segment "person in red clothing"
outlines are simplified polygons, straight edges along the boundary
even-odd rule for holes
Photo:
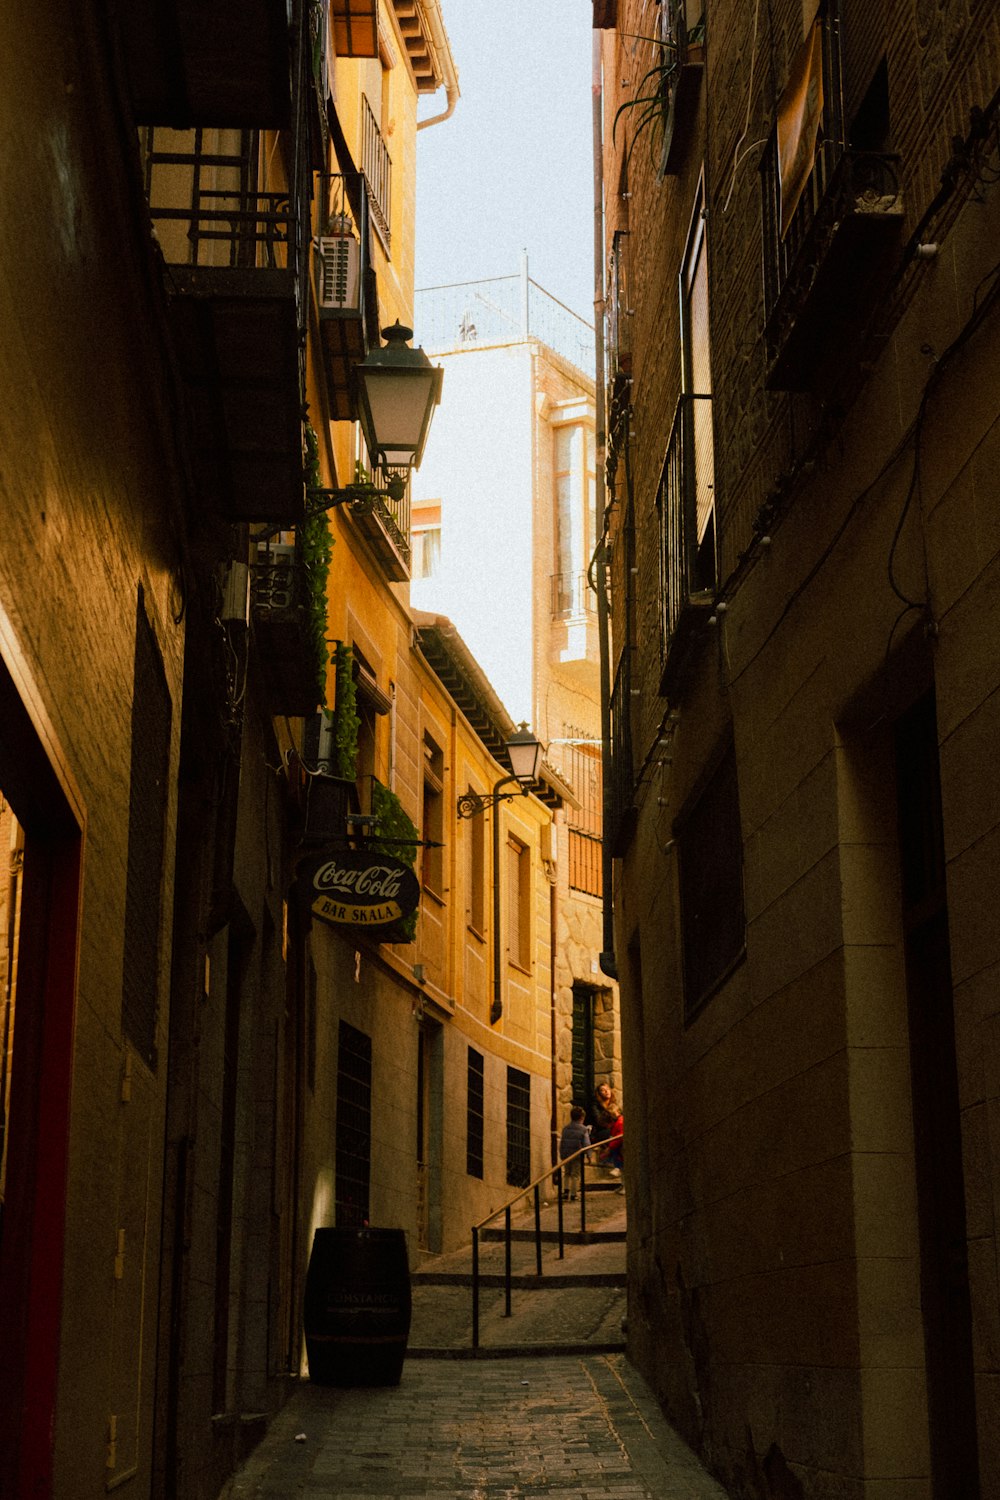
[[[623,1143],[624,1121],[623,1114],[619,1109],[615,1114],[610,1127],[610,1135],[600,1151],[600,1159],[605,1165],[609,1165],[617,1175],[620,1171],[623,1164]]]

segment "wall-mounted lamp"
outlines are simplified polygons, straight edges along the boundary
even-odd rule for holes
[[[523,722],[519,728],[505,743],[512,773],[499,779],[490,794],[480,794],[474,791],[467,792],[458,799],[457,811],[460,818],[472,817],[499,802],[509,800],[520,794],[526,795],[536,777],[542,745]],[[510,783],[518,783],[518,791],[501,791]]]
[[[403,497],[410,470],[420,465],[434,412],[442,394],[443,370],[431,364],[423,349],[407,347],[414,333],[398,321],[382,331],[386,343],[374,349],[352,372],[358,415],[371,463],[387,474],[387,491],[381,492],[371,485],[351,485],[336,489],[311,489],[308,494],[310,514],[347,502],[360,507],[369,504],[374,494],[398,503]]]
[[[527,795],[536,777],[542,746],[525,722],[505,743],[512,772],[499,779],[488,796],[471,791],[458,798],[458,817],[468,818],[484,812],[487,807],[494,807],[519,795]],[[499,828],[494,820],[492,860],[493,868],[493,997],[489,1021],[495,1026],[503,1014],[500,926],[500,845]],[[511,783],[517,783],[518,791],[503,791]]]

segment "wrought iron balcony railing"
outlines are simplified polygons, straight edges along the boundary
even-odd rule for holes
[[[391,181],[392,165],[390,156],[374,114],[367,100],[362,97],[362,134],[361,167],[368,186],[370,205],[374,222],[387,248],[391,239]]]
[[[620,660],[613,685],[610,708],[611,728],[611,794],[610,801],[611,827],[606,831],[613,855],[620,856],[626,852],[636,821],[634,767],[631,718],[632,694],[631,647],[627,644]]]
[[[551,610],[553,618],[563,618],[588,614],[596,612],[596,596],[590,586],[586,571],[572,573],[558,573],[551,576]]]
[[[279,269],[297,274],[301,266],[304,237],[304,214],[287,191],[260,191],[257,185],[256,163],[257,141],[256,132],[242,132],[236,151],[208,150],[202,129],[189,133],[190,149],[163,149],[163,139],[178,140],[175,132],[147,131],[145,157],[146,183],[152,221],[167,264],[252,270]]]
[[[660,533],[660,639],[664,689],[668,695],[679,687],[691,642],[692,628],[712,603],[716,581],[714,503],[710,395],[684,394],[678,400],[660,481],[657,499]]]
[[[409,481],[401,498],[395,499],[388,494],[389,476],[380,468],[376,467],[371,476],[373,488],[362,504],[351,505],[351,517],[372,546],[387,576],[394,582],[409,580],[411,563],[411,489]]]
[[[904,210],[896,154],[854,150],[827,139],[819,146],[807,185],[783,235],[781,231],[780,187],[775,151],[764,172],[764,266],[766,329],[770,358],[779,376],[795,378],[800,356],[789,344],[801,324],[802,357],[808,357],[805,345],[814,339],[805,319],[811,303],[822,301],[826,321],[836,318],[838,301],[870,271],[875,243],[899,228]]]
[[[660,161],[661,176],[679,172],[693,124],[704,61],[705,22],[703,0],[665,0],[660,11],[660,34],[664,55],[660,84],[663,96],[663,143]]]
[[[613,238],[609,269],[609,295],[607,315],[607,331],[608,385],[613,388],[618,375],[631,376],[632,348],[632,333],[631,324],[633,312],[630,301],[630,231],[617,231]]]

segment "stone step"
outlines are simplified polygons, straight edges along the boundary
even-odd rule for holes
[[[585,1289],[589,1287],[626,1287],[629,1281],[624,1271],[595,1271],[564,1274],[557,1272],[544,1272],[540,1276],[511,1271],[510,1285],[518,1292],[537,1292],[541,1290],[556,1290],[566,1287]],[[472,1271],[414,1271],[409,1278],[415,1287],[472,1287]],[[502,1272],[480,1271],[480,1287],[503,1287],[508,1285]]]

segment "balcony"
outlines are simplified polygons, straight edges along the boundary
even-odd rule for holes
[[[165,265],[165,281],[181,374],[188,390],[193,422],[197,478],[211,510],[230,521],[266,521],[293,524],[303,513],[301,393],[304,387],[303,354],[299,335],[305,218],[302,204],[290,193],[258,189],[258,140],[255,132],[178,132],[157,130],[146,132],[146,186],[153,228]]]
[[[660,176],[675,175],[681,170],[696,121],[699,94],[704,66],[704,47],[705,31],[702,0],[667,0],[660,12],[660,34],[665,56],[661,77],[664,128],[659,170]]]
[[[704,624],[713,607],[716,582],[714,504],[714,474],[712,457],[711,398],[705,395],[684,394],[678,400],[660,480],[657,498],[660,533],[660,568],[661,692],[669,698],[677,698],[687,681]]]
[[[145,125],[170,125],[174,127],[278,128],[289,125],[291,114],[292,35],[288,20],[287,0],[215,0],[208,6],[201,0],[130,0],[115,8],[122,55],[136,122]]]
[[[764,160],[764,232],[766,335],[768,354],[767,386],[777,390],[804,390],[816,384],[830,355],[851,346],[850,327],[860,327],[878,284],[879,275],[896,242],[903,219],[903,204],[895,154],[844,148],[832,139],[820,144],[810,178],[785,232],[781,234],[780,193],[775,152]]]
[[[320,700],[319,676],[316,651],[310,623],[309,579],[299,544],[295,542],[260,542],[251,572],[251,618],[253,634],[262,668],[265,692],[270,712],[275,715],[305,716],[312,713]]]
[[[388,477],[376,468],[372,477],[373,483],[371,495],[361,503],[355,502],[350,507],[351,518],[371,547],[388,579],[393,582],[407,581],[410,577],[411,554],[410,537],[410,519],[411,499],[409,481],[402,499],[394,500],[386,492]]]
[[[391,244],[391,177],[392,163],[376,119],[367,98],[362,96],[362,134],[361,167],[367,186],[372,220],[387,252]]]
[[[637,823],[631,718],[632,690],[631,649],[627,644],[615,675],[610,706],[611,728],[611,827],[606,832],[613,857],[623,857],[628,849]]]
[[[616,389],[622,377],[629,378],[632,372],[632,341],[631,337],[633,312],[630,287],[630,236],[628,231],[616,231],[613,237],[609,269],[609,294],[607,314],[608,346],[608,386],[612,391]]]
[[[349,176],[327,176],[320,180],[321,224],[312,255],[312,288],[322,347],[330,421],[355,419],[357,415],[352,382],[352,369],[367,356],[370,347],[369,328],[377,328],[376,310],[371,307],[374,272],[370,269],[368,196],[365,180],[359,172]]]
[[[596,596],[585,572],[553,574],[550,579],[550,606],[551,610],[550,659],[553,663],[570,669],[597,661],[599,649],[596,615]]]

